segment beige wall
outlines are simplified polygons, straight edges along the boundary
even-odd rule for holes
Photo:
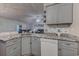
[[[71,26],[67,27],[59,28],[53,28],[53,24],[52,26],[45,25],[45,26],[44,29],[45,27],[45,32],[50,32],[50,33],[59,31],[57,30],[60,29],[62,33],[63,32],[64,32],[73,34],[79,36],[79,3],[75,3],[74,5],[73,3],[73,24],[72,22]]]
[[[23,22],[12,19],[8,19],[6,18],[0,17],[0,32],[9,32],[16,31],[17,25],[22,25],[20,24],[24,25],[24,23]]]

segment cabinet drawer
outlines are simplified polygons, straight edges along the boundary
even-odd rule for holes
[[[72,48],[77,48],[77,43],[75,42],[71,42],[63,41],[59,41],[59,47],[65,48],[63,47]]]
[[[66,48],[62,48],[57,52],[59,52],[59,56],[77,56],[77,49],[72,49],[68,48],[64,47]]]
[[[6,55],[11,55],[9,54],[13,53],[17,51],[20,51],[20,43],[16,43],[16,44],[6,47]]]
[[[41,42],[46,42],[44,43],[48,42],[47,43],[57,44],[59,42],[55,42],[58,40],[50,39],[43,39],[45,38],[41,39]]]
[[[18,41],[19,43],[21,39],[19,38],[15,38],[6,42],[6,46],[7,46],[18,43]]]

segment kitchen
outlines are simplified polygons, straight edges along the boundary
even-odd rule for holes
[[[79,14],[79,3],[0,3],[0,56],[78,56],[79,54],[79,30],[78,26],[79,22],[78,18]]]

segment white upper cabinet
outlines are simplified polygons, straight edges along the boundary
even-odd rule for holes
[[[58,13],[57,15],[58,11],[57,12],[58,9],[56,4],[55,6],[51,6],[46,8],[46,23],[49,24],[55,24],[57,21],[57,17]]]
[[[62,3],[58,4],[53,4],[46,6],[46,24],[59,24],[68,23],[72,23],[73,15],[73,4],[71,3]]]
[[[71,3],[67,4],[66,3],[64,4],[59,4],[58,7],[58,16],[57,17],[58,23],[72,23],[73,14],[72,10],[73,12],[73,8]]]

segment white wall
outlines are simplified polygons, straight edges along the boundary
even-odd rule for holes
[[[73,23],[70,28],[67,28],[67,30],[68,32],[79,36],[79,3],[75,3],[73,9],[74,7],[73,12]]]
[[[79,3],[75,3],[73,7],[73,21],[72,25],[68,27],[60,28],[61,32],[71,33],[72,34],[79,36]],[[59,28],[53,28],[53,26],[44,25],[46,26],[43,28],[45,28],[45,32],[53,33],[51,32],[57,32],[57,29]]]
[[[22,24],[23,26],[24,24],[24,23],[16,20],[3,18],[0,17],[0,32],[7,32],[16,31],[16,25]]]

